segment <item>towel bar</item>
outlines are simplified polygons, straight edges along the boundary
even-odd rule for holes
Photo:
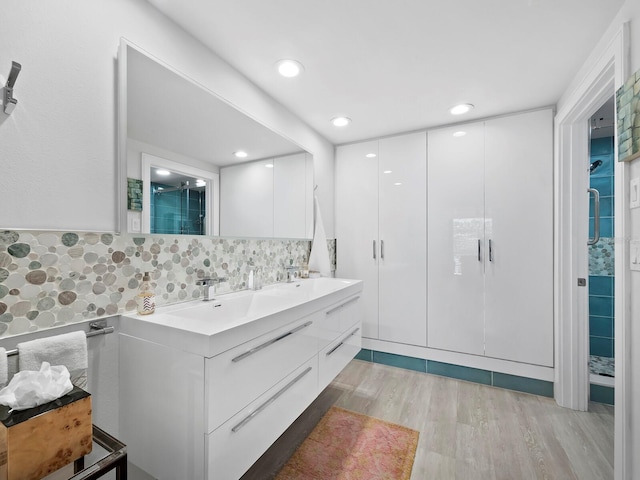
[[[99,335],[109,334],[114,332],[115,328],[112,326],[107,326],[105,321],[99,321],[97,322],[93,322],[89,324],[91,330],[86,333],[87,338]],[[18,354],[18,349],[13,349],[6,352],[7,356],[14,356]]]

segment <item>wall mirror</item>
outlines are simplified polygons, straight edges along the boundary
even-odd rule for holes
[[[313,230],[313,159],[310,154],[251,118],[190,78],[122,38],[119,51],[119,145],[121,173],[119,221],[121,231],[132,233],[180,234],[270,238],[311,238]]]

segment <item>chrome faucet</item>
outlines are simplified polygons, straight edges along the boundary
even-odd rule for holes
[[[285,267],[286,273],[286,283],[292,283],[295,279],[299,279],[300,277],[300,273],[301,267],[299,266],[287,266]]]
[[[262,267],[258,266],[252,266],[250,269],[248,288],[252,290],[258,290],[262,289]]]
[[[196,282],[196,285],[200,285],[203,286],[203,301],[207,301],[214,300],[214,297],[216,289],[216,285],[228,279],[220,277],[218,278],[204,278]]]

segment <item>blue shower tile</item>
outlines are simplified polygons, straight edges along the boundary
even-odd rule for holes
[[[600,161],[600,165],[590,174],[590,178],[606,176],[610,176],[614,175],[614,166],[613,155],[596,155],[592,156],[590,162],[593,163]]]
[[[612,238],[614,229],[614,219],[611,217],[604,217],[600,216],[600,238]],[[593,218],[589,218],[589,237],[592,238],[594,237],[594,222]]]
[[[615,405],[615,389],[612,387],[608,387],[594,384],[590,384],[590,401],[600,403],[611,405]]]
[[[372,351],[368,349],[361,349],[359,353],[355,356],[355,359],[371,362],[373,361],[372,356]]]
[[[610,338],[589,336],[590,351],[590,355],[595,355],[605,357],[614,357],[613,339]]]
[[[613,137],[604,137],[600,138],[592,139],[591,142],[590,151],[591,157],[602,155],[613,154]]]
[[[601,217],[614,217],[614,198],[616,197],[610,196],[606,197],[601,197],[600,200],[600,213],[599,211]],[[594,203],[592,200],[589,204],[589,217],[592,218],[594,217]]]
[[[613,317],[601,317],[589,315],[589,335],[596,337],[604,337],[613,338]]]
[[[422,373],[426,372],[426,360],[408,356],[392,354],[384,352],[373,351],[373,362],[395,367],[422,372]]]
[[[614,302],[612,297],[596,296],[589,296],[589,314],[592,315],[607,317],[613,317],[613,306]]]
[[[493,386],[534,394],[547,397],[553,397],[554,386],[552,382],[512,375],[495,372],[493,374]]]
[[[449,377],[487,385],[491,385],[491,371],[484,370],[428,360],[427,363],[427,373]]]
[[[589,295],[610,296],[614,295],[614,276],[590,275],[589,278]]]
[[[594,188],[598,190],[601,197],[613,196],[614,192],[613,185],[613,176],[606,176],[604,177],[591,177],[590,182],[591,188]],[[593,200],[590,201],[593,202]]]
[[[610,238],[614,237],[614,219],[611,217],[601,217],[600,222],[600,236],[603,237]]]

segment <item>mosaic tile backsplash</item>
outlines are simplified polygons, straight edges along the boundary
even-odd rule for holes
[[[206,277],[227,279],[221,285],[222,289],[239,290],[246,288],[250,265],[262,266],[264,285],[284,280],[286,265],[301,265],[308,260],[311,242],[306,240],[235,239],[174,235],[116,235],[109,233],[96,233],[33,231],[0,231],[0,336],[5,337],[100,317],[136,310],[135,297],[144,272],[149,271],[155,287],[158,306],[195,299],[201,297],[201,287],[196,285],[197,280]],[[335,259],[335,241],[329,240],[330,258]]]

